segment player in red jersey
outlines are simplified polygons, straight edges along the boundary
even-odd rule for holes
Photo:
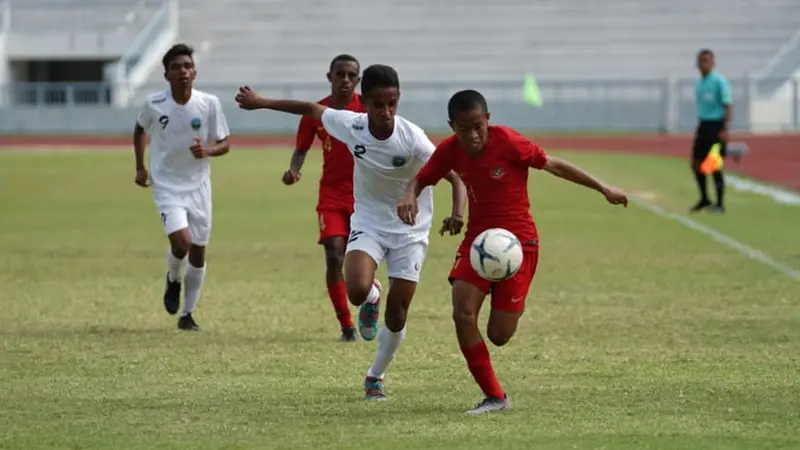
[[[325,130],[320,121],[308,116],[302,116],[298,127],[295,150],[291,158],[290,167],[283,175],[283,183],[290,186],[301,178],[301,170],[307,153],[317,136],[322,143],[323,155],[323,168],[319,186],[319,198],[317,208],[319,227],[319,243],[324,247],[326,264],[326,281],[329,295],[342,330],[341,340],[348,342],[357,340],[357,334],[352,321],[342,270],[347,238],[350,231],[350,216],[353,212],[353,159],[346,145],[330,136]],[[365,113],[359,95],[354,91],[360,80],[360,66],[356,58],[350,55],[342,54],[332,59],[327,77],[332,87],[331,95],[319,101],[319,104],[333,108]]]
[[[491,293],[491,309],[487,329],[488,339],[498,346],[505,345],[515,333],[538,262],[539,239],[531,213],[527,189],[529,168],[544,170],[559,177],[601,192],[609,203],[627,205],[627,195],[618,189],[607,186],[568,162],[549,156],[540,148],[510,128],[488,125],[489,115],[484,97],[477,91],[467,90],[456,93],[450,100],[448,106],[449,123],[455,134],[439,145],[431,158],[409,185],[403,200],[398,206],[398,213],[404,222],[412,224],[416,215],[416,199],[424,187],[434,185],[450,170],[454,170],[467,186],[469,203],[466,236],[458,249],[454,265],[449,275],[452,286],[453,316],[458,340],[469,369],[485,396],[484,400],[466,413],[476,414],[500,411],[509,407],[510,403],[495,375],[488,350],[478,327],[478,314],[486,295]],[[496,227],[506,229],[519,237],[525,256],[520,270],[508,280],[492,283],[482,278],[473,270],[469,260],[470,247],[475,237],[486,229]]]

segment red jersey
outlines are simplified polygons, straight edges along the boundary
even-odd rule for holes
[[[529,168],[542,169],[547,161],[547,156],[543,149],[532,143],[514,130],[503,126],[489,126],[489,141],[478,156],[470,156],[454,136],[449,137],[438,146],[430,159],[417,175],[418,182],[425,186],[434,185],[452,169],[458,174],[467,187],[469,208],[466,235],[460,250],[467,250],[476,236],[488,228],[504,228],[517,236],[525,249],[537,245],[538,234],[531,213],[527,186]]]
[[[352,211],[353,203],[353,176],[354,164],[352,155],[345,144],[328,135],[321,122],[308,116],[303,116],[299,123],[296,139],[296,150],[305,153],[310,149],[316,136],[322,142],[323,156],[323,168],[320,180],[318,209],[329,209],[348,208]],[[356,112],[366,112],[358,94],[354,94],[352,101],[344,109]],[[331,97],[329,96],[317,102],[322,105],[330,106]]]

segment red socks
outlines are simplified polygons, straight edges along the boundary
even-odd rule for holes
[[[327,287],[329,296],[342,329],[353,327],[348,301],[346,289],[344,281],[340,281]]]
[[[485,342],[482,342],[472,347],[461,349],[464,356],[467,362],[468,367],[478,385],[486,396],[500,399],[504,398],[504,392],[497,379],[491,363],[491,359]]]

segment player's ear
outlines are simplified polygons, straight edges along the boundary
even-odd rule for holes
[[[487,111],[485,115],[485,117],[487,121],[487,123],[490,119],[491,114]]]
[[[333,82],[332,81],[331,73],[329,71],[327,74],[326,72],[326,77],[329,82]]]
[[[168,81],[169,81],[168,76],[168,74],[166,70],[164,73],[164,79]]]
[[[455,131],[454,127],[453,122],[452,120],[448,119],[448,122],[447,120],[448,125],[451,129],[451,130]]]

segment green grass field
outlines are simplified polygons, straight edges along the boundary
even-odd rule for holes
[[[499,377],[515,403],[513,412],[470,418],[461,413],[481,398],[458,349],[450,320],[449,289],[445,279],[458,239],[433,237],[419,292],[410,312],[408,338],[386,379],[390,402],[364,403],[361,382],[374,354],[375,343],[342,344],[324,287],[322,249],[316,245],[315,201],[320,159],[310,156],[301,184],[287,189],[278,180],[289,159],[288,152],[239,151],[213,162],[214,224],[206,285],[196,318],[205,331],[195,334],[179,333],[161,305],[165,241],[149,192],[134,186],[132,157],[128,151],[88,153],[0,153],[0,449],[165,449],[169,448],[272,449],[794,449],[800,448],[800,283],[684,226],[634,206],[626,210],[606,205],[600,196],[542,174],[533,174],[530,189],[542,240],[542,260],[518,334],[506,348],[491,349]],[[729,192],[728,216],[700,216],[697,221],[761,250],[779,262],[800,268],[800,208],[777,205],[764,197]],[[585,168],[668,210],[681,213],[696,197],[684,160],[563,153]],[[447,184],[437,191],[437,217],[450,210]]]

